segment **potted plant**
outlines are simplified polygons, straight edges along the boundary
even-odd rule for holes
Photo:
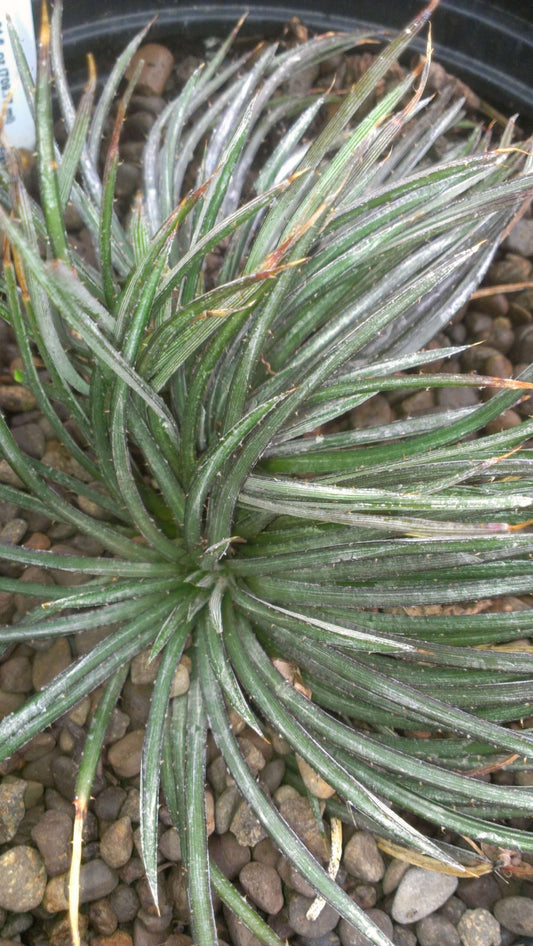
[[[387,46],[346,96],[320,91],[295,101],[282,84],[299,69],[344,50],[357,38],[331,35],[282,52],[271,47],[226,63],[229,41],[190,80],[153,126],[144,155],[145,191],[124,224],[113,211],[121,128],[139,73],[134,71],[117,108],[103,170],[98,167],[99,144],[113,96],[142,36],[120,57],[94,110],[95,71],[75,109],[62,66],[60,7],[55,7],[51,29],[44,13],[34,97],[40,202],[28,195],[13,155],[7,157],[0,224],[5,238],[2,314],[14,331],[22,360],[16,378],[39,406],[70,466],[61,468],[29,456],[3,418],[0,423],[4,475],[0,499],[48,517],[90,540],[89,554],[5,544],[3,561],[44,571],[0,577],[0,589],[38,600],[0,633],[1,644],[51,641],[103,629],[103,637],[0,723],[0,758],[14,760],[29,740],[94,693],[89,734],[77,777],[69,910],[77,938],[82,826],[110,720],[133,661],[153,675],[153,693],[145,733],[130,733],[139,749],[141,809],[139,842],[150,888],[157,902],[159,786],[180,837],[194,943],[209,946],[218,940],[211,887],[262,943],[280,945],[281,939],[209,858],[204,791],[208,732],[250,815],[315,892],[304,917],[315,923],[326,905],[378,946],[391,941],[334,879],[343,853],[342,822],[370,829],[385,849],[458,875],[482,873],[488,866],[412,823],[412,817],[502,849],[532,852],[533,836],[507,821],[531,806],[531,788],[488,784],[468,776],[478,766],[527,766],[533,740],[519,722],[528,714],[532,657],[527,642],[517,654],[512,644],[529,636],[531,610],[486,614],[463,605],[483,597],[531,593],[531,456],[524,448],[532,423],[475,440],[472,436],[531,389],[531,367],[516,380],[408,372],[454,352],[422,349],[477,287],[504,232],[531,196],[530,158],[513,144],[511,123],[490,150],[446,91],[431,104],[424,97],[429,55],[355,123],[376,84],[426,25],[434,2]],[[477,408],[358,431],[331,425],[378,392],[444,386],[490,387],[498,393]],[[322,830],[322,859],[313,855],[292,825],[294,793],[273,799],[251,764],[254,742],[286,752],[287,777]],[[64,214],[70,200],[94,236],[97,267],[81,257],[66,238]],[[51,65],[68,136],[61,149],[52,139]],[[254,159],[277,120],[289,125],[263,161]],[[429,163],[435,125],[450,134],[444,157]],[[199,140],[206,145],[189,191],[181,185]],[[83,579],[74,586],[44,582],[49,572]],[[208,254],[223,247],[217,272],[207,273]],[[322,105],[330,105],[329,121],[315,130]],[[253,190],[244,192],[248,169],[254,166]]]

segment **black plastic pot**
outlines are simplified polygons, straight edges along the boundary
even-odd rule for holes
[[[422,0],[299,0],[293,5],[281,0],[242,3],[206,2],[186,3],[176,0],[66,0],[64,14],[64,36],[67,61],[74,74],[79,65],[84,69],[84,53],[90,50],[102,61],[117,51],[131,35],[156,15],[157,20],[150,34],[154,38],[179,37],[186,40],[195,37],[226,33],[245,10],[249,13],[245,28],[248,32],[272,35],[293,15],[297,15],[309,26],[320,30],[349,29],[361,24],[393,30],[404,26],[423,5]],[[448,69],[472,85],[478,93],[495,105],[533,120],[533,5],[531,0],[443,0],[433,17],[433,39],[438,59]],[[37,8],[41,0],[33,0]]]

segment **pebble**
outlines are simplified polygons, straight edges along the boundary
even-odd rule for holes
[[[36,400],[32,392],[27,388],[20,384],[8,385],[0,384],[0,408],[9,413],[18,413],[24,411],[30,411],[36,408],[37,404]]]
[[[133,850],[133,832],[130,818],[125,815],[113,823],[103,834],[100,840],[100,853],[103,860],[111,868],[117,869],[125,865],[130,858]]]
[[[88,913],[91,926],[98,933],[106,937],[112,935],[115,931],[118,924],[118,920],[115,911],[114,911],[108,898],[103,898],[94,901],[90,904]]]
[[[467,907],[473,909],[478,907],[491,908],[496,900],[500,899],[501,896],[500,889],[496,880],[491,874],[486,874],[478,878],[460,880],[457,889],[457,895]]]
[[[47,810],[41,817],[32,830],[31,835],[43,858],[49,878],[54,877],[67,871],[70,863],[73,823],[73,819],[66,812],[58,810]]]
[[[260,822],[247,802],[243,800],[239,805],[231,822],[230,829],[240,846],[254,846],[269,835]]]
[[[240,845],[235,837],[230,831],[223,835],[212,834],[209,843],[210,854],[219,868],[230,880],[236,877],[244,866],[251,858],[249,847]]]
[[[370,883],[379,882],[385,874],[385,864],[373,837],[368,831],[356,831],[349,840],[345,848],[343,862],[348,873]]]
[[[15,612],[15,597],[13,593],[9,592],[0,591],[0,622],[6,624],[10,622]],[[10,684],[10,692],[13,692],[12,685],[12,676],[10,675],[7,682]],[[7,687],[3,687],[0,682],[0,688],[7,689]],[[4,665],[0,665],[0,672],[1,670]],[[30,681],[30,690],[31,688],[31,679]]]
[[[328,799],[335,793],[335,789],[325,780],[302,758],[296,754],[296,759],[299,771],[306,788],[310,794],[320,799]]]
[[[159,850],[163,858],[168,861],[172,861],[176,862],[180,861],[182,857],[179,833],[175,827],[171,827],[160,836],[159,843]]]
[[[133,920],[137,913],[139,908],[139,900],[134,888],[123,883],[119,883],[118,885],[108,896],[109,902],[117,918],[118,923],[125,924]]]
[[[533,900],[527,897],[517,896],[511,896],[498,900],[494,905],[494,915],[500,924],[513,933],[528,936],[533,936]]]
[[[132,938],[129,933],[125,931],[118,930],[109,936],[98,936],[92,939],[92,946],[132,946],[133,942]]]
[[[15,545],[20,543],[24,537],[28,529],[26,520],[21,518],[13,518],[4,525],[0,531],[0,543],[5,544]]]
[[[503,244],[503,248],[508,251],[525,257],[529,257],[533,256],[533,219],[523,218],[516,222]]]
[[[382,881],[382,887],[384,895],[387,895],[393,892],[397,887],[401,879],[409,868],[409,864],[407,862],[396,859],[391,860],[386,869]]]
[[[144,63],[136,88],[138,92],[142,94],[160,96],[172,71],[174,63],[174,58],[169,50],[163,44],[149,43],[140,47],[132,58],[124,76],[129,80],[133,75],[140,60]]]
[[[42,458],[45,452],[46,443],[44,433],[41,427],[36,423],[27,423],[13,430],[13,436],[19,447],[29,456],[39,460]]]
[[[466,910],[460,919],[457,928],[461,940],[462,946],[500,946],[501,940],[501,931],[499,922],[495,918],[486,908],[477,908],[470,910]]]
[[[256,861],[250,861],[240,870],[239,879],[245,893],[261,910],[268,914],[277,914],[283,906],[284,901],[280,876],[274,868]]]
[[[108,755],[108,760],[117,775],[123,778],[130,778],[139,774],[141,766],[141,758],[145,732],[144,729],[136,729],[129,733],[121,739],[114,743],[109,750]]]
[[[279,809],[282,816],[315,857],[319,859],[326,860],[328,856],[328,848],[324,837],[321,832],[314,813],[308,800],[296,794],[281,802]]]
[[[339,925],[338,930],[342,946],[372,946],[372,941],[363,933],[355,928],[343,918]],[[389,916],[383,910],[377,909],[371,909],[366,912],[367,917],[373,921],[384,934],[392,940],[393,932],[393,925]]]
[[[325,934],[335,928],[339,920],[339,914],[327,902],[316,919],[308,919],[307,914],[309,909],[314,899],[296,893],[289,901],[288,919],[290,925],[295,932],[301,935],[316,938]]]
[[[217,799],[215,805],[215,829],[218,834],[223,834],[229,830],[231,823],[241,799],[240,793],[235,785],[231,785],[224,789]]]
[[[23,913],[35,909],[41,901],[46,887],[46,870],[40,854],[32,847],[25,845],[19,845],[5,852],[0,858],[0,907],[15,913]]]
[[[78,772],[78,766],[74,759],[69,756],[63,755],[56,755],[53,759],[51,768],[55,786],[66,801],[72,801],[75,796],[75,789]]]
[[[441,915],[437,914],[433,914],[425,917],[416,924],[416,935],[418,939],[419,946],[461,946],[461,941],[458,933],[454,925],[447,919]]]
[[[527,259],[522,256],[515,253],[508,253],[503,259],[491,264],[487,273],[487,282],[493,285],[506,284],[527,281],[530,277],[533,270],[533,264]]]
[[[413,923],[434,912],[455,892],[458,882],[457,878],[441,873],[427,870],[423,868],[411,867],[406,872],[402,878],[395,894],[391,911],[393,919],[398,923],[403,924]]]
[[[33,686],[35,690],[41,690],[61,672],[69,666],[72,658],[68,641],[66,637],[59,637],[46,650],[38,651],[35,655],[33,663],[32,676]]]
[[[0,785],[0,844],[4,844],[12,840],[16,833],[19,825],[24,816],[25,812],[24,796],[27,784],[24,780],[10,776],[4,779]]]
[[[417,938],[410,928],[395,925],[393,929],[394,930],[393,937],[393,941],[396,946],[417,946]]]
[[[262,946],[262,941],[256,937],[254,933],[247,928],[237,916],[227,909],[224,909],[224,915],[228,929],[229,937],[232,946]],[[219,946],[220,946],[222,940],[219,940]]]

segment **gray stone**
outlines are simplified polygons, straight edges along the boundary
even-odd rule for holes
[[[70,862],[73,824],[73,819],[65,811],[57,810],[47,810],[42,816],[32,830],[32,836],[43,858],[49,878],[67,872]]]
[[[498,900],[494,905],[494,915],[500,924],[513,933],[526,936],[533,936],[533,900],[527,897],[517,896],[512,896]]]
[[[225,834],[229,829],[236,811],[237,806],[240,804],[241,796],[236,786],[232,785],[224,789],[217,799],[215,805],[215,829],[218,834]]]
[[[112,870],[100,859],[94,859],[82,865],[80,873],[80,903],[87,903],[107,896],[114,890],[118,883],[118,875]]]
[[[393,933],[393,943],[397,946],[417,946],[417,938],[412,930],[400,925],[395,925]]]
[[[441,915],[437,914],[432,914],[419,921],[416,926],[416,933],[420,946],[461,946],[460,937],[454,925],[447,919]]]
[[[491,874],[486,874],[478,878],[460,880],[457,889],[457,895],[469,908],[473,909],[480,907],[491,909],[494,902],[501,897],[500,889],[496,880]]]
[[[46,887],[46,870],[42,859],[38,851],[31,847],[24,845],[20,845],[9,850],[0,857],[0,907],[15,913],[23,913],[35,909],[41,901]]]
[[[455,892],[458,882],[457,878],[442,873],[430,871],[423,868],[411,867],[406,872],[402,878],[395,894],[391,911],[393,919],[398,923],[403,924],[413,923],[434,912]]]
[[[356,831],[352,836],[345,847],[343,863],[348,873],[370,883],[381,880],[385,872],[385,865],[374,838],[368,831]]]
[[[329,904],[325,904],[322,910],[316,919],[309,919],[307,916],[308,911],[314,901],[314,898],[310,898],[297,894],[290,898],[288,917],[290,925],[295,932],[303,936],[312,937],[316,938],[322,936],[336,927],[339,919],[339,914]]]
[[[343,918],[339,924],[338,931],[342,946],[372,946],[372,940],[362,932],[356,929]],[[383,910],[377,909],[370,909],[366,914],[382,932],[392,940],[393,932],[393,925],[389,917]]]
[[[137,913],[139,908],[139,900],[133,887],[120,883],[109,895],[108,899],[119,923],[124,924],[133,920]]]
[[[106,821],[113,821],[118,818],[123,804],[127,797],[127,793],[122,787],[113,785],[104,789],[96,798],[94,804],[94,811],[97,817]]]
[[[501,933],[500,924],[490,912],[484,908],[477,908],[472,910],[467,910],[460,919],[457,928],[463,946],[500,946],[501,940]]]
[[[0,786],[0,844],[8,843],[16,835],[17,829],[25,814],[24,796],[27,784],[24,780],[9,776],[3,780]]]
[[[533,219],[529,218],[522,218],[515,223],[509,234],[504,241],[503,246],[507,251],[518,254],[525,257],[533,256]]]
[[[317,938],[313,937],[299,937],[298,942],[298,946],[340,946],[340,942],[339,938],[335,932],[331,931]]]
[[[239,880],[247,896],[262,910],[268,914],[277,914],[283,906],[284,901],[280,877],[274,868],[252,860],[242,868],[239,874]]]
[[[27,423],[13,430],[13,436],[19,447],[28,455],[37,459],[41,459],[45,452],[45,436],[40,426],[35,423]]]

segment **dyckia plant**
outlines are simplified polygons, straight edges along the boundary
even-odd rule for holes
[[[204,809],[206,735],[209,729],[239,790],[273,840],[315,890],[314,916],[325,900],[377,946],[390,942],[334,879],[334,862],[341,856],[340,822],[368,827],[391,850],[410,849],[422,863],[465,872],[465,850],[439,842],[439,830],[513,850],[533,852],[533,836],[508,822],[533,806],[532,788],[490,784],[469,774],[509,759],[508,771],[532,764],[533,737],[514,723],[531,714],[533,652],[511,646],[533,633],[533,610],[475,613],[478,598],[529,594],[533,589],[531,516],[533,420],[491,436],[482,433],[487,423],[529,391],[533,370],[512,381],[431,373],[431,363],[459,349],[422,350],[478,286],[503,232],[533,192],[528,143],[512,146],[512,126],[485,136],[447,88],[434,98],[424,93],[430,55],[372,107],[367,105],[375,86],[427,22],[435,2],[381,52],[356,86],[339,96],[317,91],[299,98],[283,92],[289,76],[364,41],[364,34],[328,35],[287,50],[271,45],[230,60],[230,39],[163,110],[145,144],[143,189],[124,228],[113,207],[121,127],[136,75],[113,114],[115,92],[142,35],[119,58],[96,104],[94,70],[75,109],[62,65],[60,7],[56,2],[51,27],[44,12],[35,87],[18,54],[37,125],[38,203],[25,189],[13,154],[2,171],[3,297],[0,313],[16,334],[23,366],[21,378],[79,471],[67,475],[24,454],[1,419],[0,448],[21,485],[0,485],[0,499],[44,514],[94,539],[106,551],[92,558],[4,545],[4,561],[83,574],[87,582],[71,588],[0,578],[0,588],[40,599],[14,626],[0,629],[2,648],[108,626],[109,634],[0,723],[0,758],[7,758],[95,689],[102,688],[78,778],[75,859],[79,856],[80,826],[107,725],[134,656],[146,650],[160,661],[146,730],[141,773],[141,840],[147,879],[157,897],[157,821],[160,787],[178,830],[188,880],[192,936],[197,946],[217,943],[211,887],[266,944],[281,944],[276,934],[209,860]],[[334,849],[330,865],[317,862],[248,769],[230,724],[235,713],[260,733],[282,735],[295,753],[287,763],[292,783],[305,792],[301,774],[316,773]],[[376,393],[453,385],[501,386],[484,404],[357,430],[334,422]],[[65,234],[64,211],[70,200],[92,233],[99,268],[78,257]],[[192,663],[188,693],[170,698],[173,673],[185,652]],[[51,76],[69,136],[62,148],[53,140]],[[226,249],[213,285],[205,285],[206,257],[221,244]],[[116,116],[101,177],[98,170],[102,130],[111,113]],[[71,916],[77,921],[77,889],[71,883]],[[193,168],[197,182],[187,194],[182,184]]]

